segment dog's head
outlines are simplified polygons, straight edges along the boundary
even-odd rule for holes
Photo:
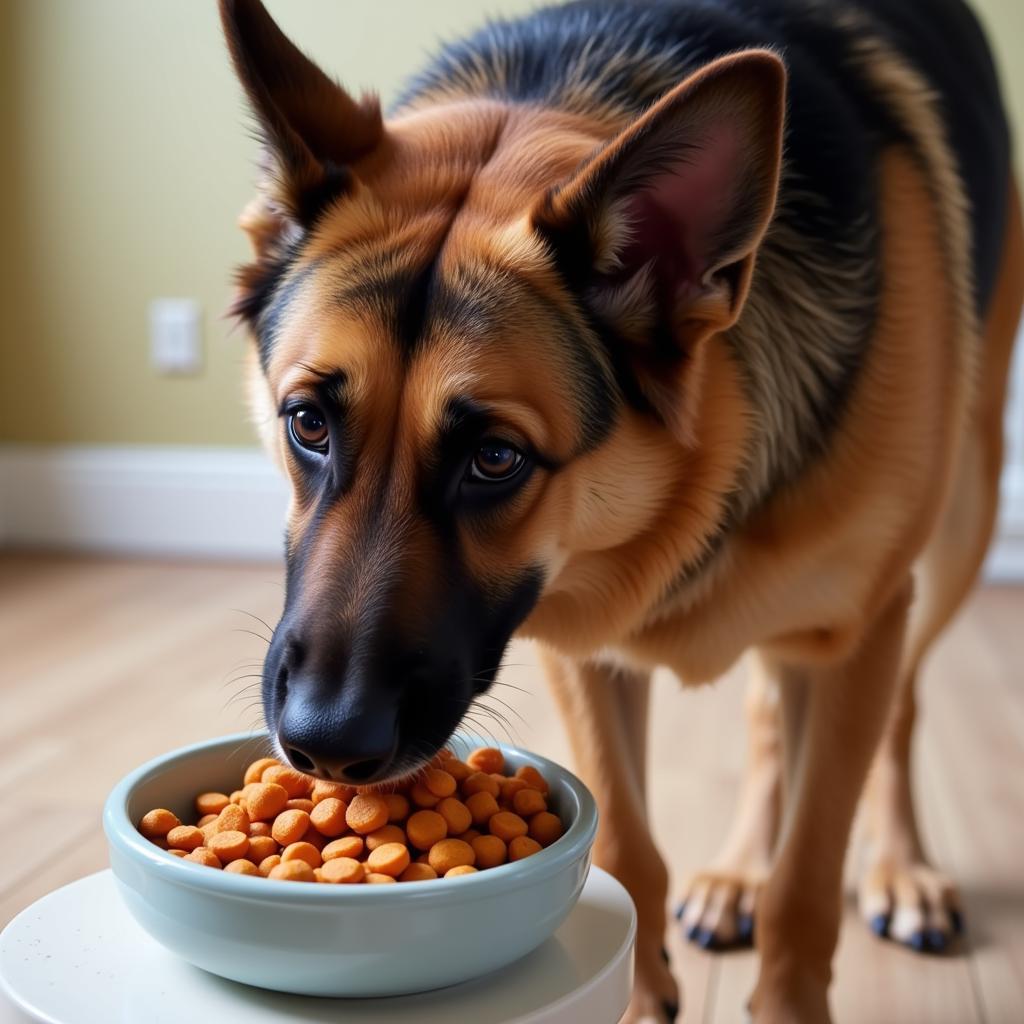
[[[256,0],[221,0],[231,54],[266,143],[265,181],[243,218],[256,258],[241,273],[237,309],[254,334],[252,392],[265,442],[291,479],[286,606],[265,663],[263,699],[268,725],[291,761],[301,769],[357,783],[394,777],[437,751],[494,677],[512,633],[528,619],[570,644],[601,629],[609,604],[638,606],[680,566],[647,566],[667,509],[685,523],[695,558],[742,453],[745,428],[736,377],[720,370],[729,357],[706,341],[735,321],[747,292],[755,254],[772,213],[779,170],[784,74],[777,58],[761,51],[726,57],[678,85],[637,121],[616,132],[600,119],[463,99],[407,111],[385,124],[374,99],[354,100],[289,43]]]

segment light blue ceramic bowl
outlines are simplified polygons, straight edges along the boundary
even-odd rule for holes
[[[298,994],[343,997],[387,996],[425,991],[466,981],[513,962],[541,944],[560,925],[575,904],[586,878],[598,818],[592,795],[574,775],[549,760],[513,747],[503,747],[509,766],[535,765],[551,786],[550,804],[568,826],[559,841],[527,859],[465,877],[391,886],[351,886],[296,883],[230,874],[185,862],[159,849],[139,834],[134,824],[150,809],[163,806],[190,821],[192,796],[202,791],[234,789],[247,764],[257,756],[249,734],[223,737],[168,753],[131,772],[112,791],[105,805],[104,822],[113,873],[129,910],[144,929],[165,947],[210,973],[255,986]]]

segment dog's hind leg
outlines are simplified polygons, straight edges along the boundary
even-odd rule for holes
[[[612,873],[628,888],[638,911],[634,995],[624,1021],[667,1024],[677,1017],[680,995],[664,953],[668,876],[666,867],[653,841],[647,818],[645,768],[649,674],[585,663],[581,665],[543,648],[542,655],[551,687],[564,719],[579,772],[596,797],[601,817],[594,852],[594,862]]]
[[[719,950],[753,943],[753,916],[756,893],[767,877],[777,834],[781,803],[782,758],[778,684],[768,664],[757,654],[752,654],[749,680],[745,702],[747,729],[746,768],[739,799],[729,834],[719,854],[709,867],[690,876],[684,887],[677,915],[687,939],[707,949]]]
[[[1012,195],[1002,272],[986,327],[974,414],[964,442],[948,503],[936,531],[915,568],[917,598],[912,609],[899,689],[887,729],[877,754],[864,798],[865,860],[859,886],[859,910],[874,930],[919,950],[937,952],[945,949],[960,923],[958,896],[951,880],[931,865],[921,841],[914,809],[911,776],[912,735],[917,713],[915,687],[921,661],[968,594],[983,563],[996,518],[1003,445],[1002,416],[1010,356],[1020,317],[1024,284],[1024,240],[1016,191]]]

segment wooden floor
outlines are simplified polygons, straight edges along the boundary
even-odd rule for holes
[[[106,864],[99,814],[104,795],[121,775],[142,761],[173,746],[254,725],[259,715],[251,685],[265,645],[266,628],[249,614],[273,623],[283,601],[279,568],[167,564],[20,555],[0,557],[0,926],[37,896]],[[841,1024],[1009,1024],[1024,1021],[1024,607],[1022,590],[980,591],[938,650],[925,677],[924,724],[918,749],[924,828],[930,847],[963,885],[971,935],[960,955],[930,960],[874,940],[848,908],[832,1000]],[[658,678],[654,704],[652,754],[654,818],[659,840],[676,876],[709,860],[726,828],[742,759],[741,676],[735,673],[716,687],[682,694],[669,677]],[[756,969],[752,953],[715,956],[686,947],[673,936],[671,953],[685,988],[686,1024],[738,1021]],[[512,649],[503,678],[515,686],[496,691],[524,717],[512,738],[559,760],[569,761],[565,739],[526,644]]]

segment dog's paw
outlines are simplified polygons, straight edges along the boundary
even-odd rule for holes
[[[686,885],[676,915],[687,940],[707,950],[722,950],[752,946],[754,933],[754,912],[757,891],[764,882],[764,875],[759,872],[747,872],[703,871],[692,876]]]
[[[922,861],[911,861],[894,858],[876,861],[865,870],[858,887],[859,913],[876,935],[893,940],[921,953],[941,953],[947,951],[963,929],[963,917],[957,887],[946,875]]]
[[[628,1008],[620,1024],[673,1024],[680,1019],[680,994],[678,986],[671,972],[668,954],[663,948],[652,956],[642,952],[638,946],[637,952],[633,994]]]

